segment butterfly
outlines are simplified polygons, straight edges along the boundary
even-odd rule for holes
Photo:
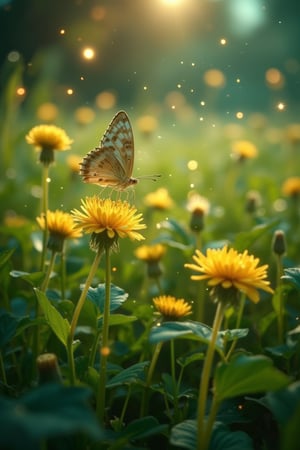
[[[113,118],[103,136],[99,146],[92,150],[85,156],[80,164],[80,173],[85,183],[90,183],[99,185],[103,187],[110,187],[116,190],[122,191],[138,183],[138,179],[132,177],[133,166],[134,162],[134,142],[133,133],[129,118],[125,111],[119,111]],[[160,175],[153,175],[151,179],[155,180]]]

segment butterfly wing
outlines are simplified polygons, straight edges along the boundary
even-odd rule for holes
[[[124,111],[120,111],[115,115],[101,139],[100,146],[88,153],[82,160],[80,174],[83,178],[84,182],[97,184],[101,186],[110,186],[119,189],[124,189],[137,181],[131,178],[134,160],[134,147],[133,134],[129,119],[127,115]]]

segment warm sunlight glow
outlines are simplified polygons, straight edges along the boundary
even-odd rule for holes
[[[169,6],[176,6],[181,4],[182,2],[182,0],[162,0],[162,3]]]
[[[87,47],[82,50],[82,54],[83,58],[87,60],[91,60],[95,58],[95,51],[94,49],[90,47]]]

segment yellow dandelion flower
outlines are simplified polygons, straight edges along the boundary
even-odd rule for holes
[[[286,179],[282,186],[282,191],[284,195],[292,197],[296,197],[299,196],[300,192],[300,177],[291,177],[287,179]]]
[[[68,150],[73,141],[73,140],[69,138],[65,131],[65,130],[54,125],[39,125],[32,128],[26,136],[25,138],[28,144],[30,144],[34,146],[36,150],[41,151],[40,158],[40,162],[46,165],[48,165],[53,162],[54,158],[54,151],[61,151]]]
[[[155,262],[159,261],[166,252],[166,247],[161,244],[157,243],[159,244],[147,245],[143,245],[137,248],[135,252],[136,257],[141,260],[143,261],[150,262]]]
[[[80,169],[80,164],[83,158],[77,155],[70,155],[66,160],[67,164],[70,169],[72,173],[79,173]]]
[[[225,246],[221,249],[208,249],[206,255],[202,254],[198,249],[193,257],[195,264],[185,264],[185,267],[200,273],[202,275],[192,275],[191,280],[208,280],[208,285],[212,287],[222,287],[224,290],[233,288],[244,293],[256,304],[259,300],[259,295],[258,288],[273,294],[273,289],[269,286],[270,282],[266,281],[267,275],[266,271],[269,265],[258,266],[260,261],[252,255],[249,255],[247,250],[240,254],[234,249]]]
[[[139,259],[147,263],[147,274],[149,278],[153,278],[158,279],[162,275],[163,271],[161,266],[160,261],[166,252],[166,248],[161,244],[157,243],[159,244],[154,244],[149,246],[147,245],[143,245],[137,248],[135,252],[135,256]]]
[[[233,157],[234,157],[239,160],[251,159],[257,157],[258,152],[257,148],[252,142],[245,140],[238,140],[233,143],[232,146]]]
[[[82,235],[81,231],[77,228],[72,216],[68,213],[59,210],[53,211],[47,210],[46,220],[43,214],[36,218],[37,222],[42,230],[45,230],[47,220],[47,227],[49,234],[49,240],[47,246],[48,248],[57,252],[63,251],[62,250],[65,239],[74,239],[78,238]]]
[[[158,122],[156,118],[154,116],[148,115],[144,115],[146,116],[141,116],[137,121],[137,125],[139,129],[144,136],[148,136],[152,135],[155,130],[156,130],[158,126]]]
[[[176,320],[181,318],[187,315],[191,314],[191,305],[183,299],[178,299],[172,296],[168,295],[162,295],[155,298],[154,297],[153,302],[157,311],[161,313],[165,320]]]
[[[286,129],[286,137],[289,143],[294,146],[298,145],[300,142],[300,124],[298,123],[291,123],[293,124],[289,124]]]
[[[174,203],[172,199],[169,194],[168,190],[165,188],[160,188],[155,191],[151,193],[150,193],[145,197],[144,201],[147,206],[157,209],[162,210],[170,209],[172,207]]]
[[[115,244],[118,238],[123,238],[128,237],[132,240],[143,240],[144,238],[138,231],[146,228],[146,225],[140,222],[143,220],[142,214],[137,214],[137,210],[127,202],[119,200],[115,201],[108,199],[101,199],[97,196],[92,196],[81,200],[81,210],[75,209],[71,212],[75,221],[84,232],[92,234],[92,238],[91,245],[93,249],[97,250],[99,245],[108,246]]]

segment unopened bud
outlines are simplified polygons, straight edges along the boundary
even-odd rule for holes
[[[285,235],[284,231],[280,230],[276,230],[274,233],[273,238],[272,250],[276,255],[281,256],[286,253],[286,246]]]

